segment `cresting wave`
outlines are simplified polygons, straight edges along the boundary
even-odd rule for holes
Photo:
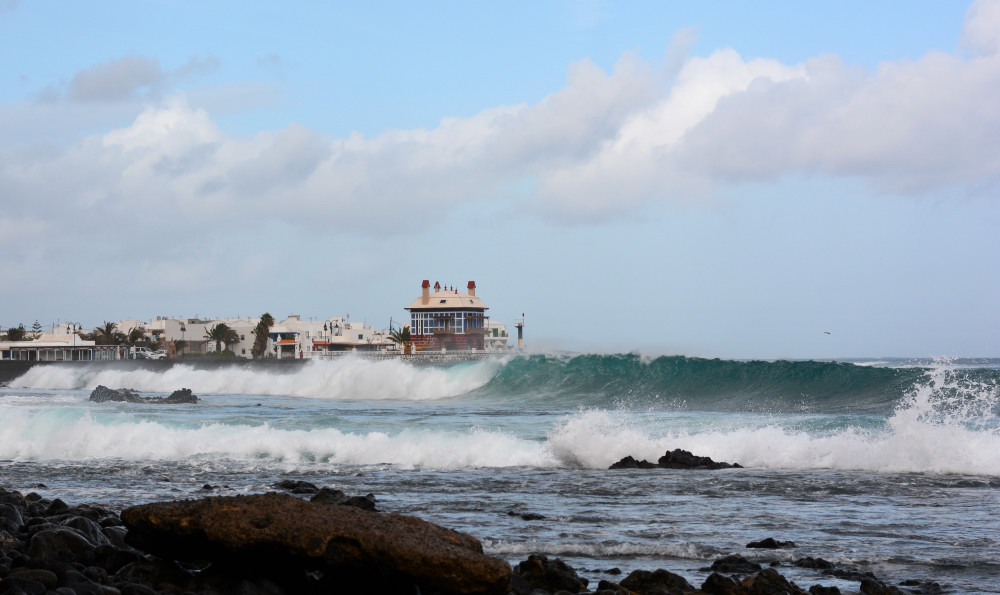
[[[236,368],[208,371],[178,365],[165,372],[100,370],[84,372],[70,367],[37,368],[15,381],[45,392],[33,395],[10,393],[0,398],[0,458],[12,460],[227,460],[310,466],[391,464],[396,466],[449,469],[518,467],[602,469],[626,455],[654,460],[666,450],[679,448],[749,467],[776,469],[835,469],[883,472],[921,472],[1000,476],[1000,390],[996,369],[961,369],[945,364],[923,369],[894,370],[812,362],[731,362],[664,357],[651,360],[629,356],[533,356],[439,368],[352,359],[303,366],[286,375]],[[161,393],[186,385],[203,394],[292,396],[335,401],[379,401],[381,409],[361,423],[297,413],[294,403],[259,417],[196,409],[182,419],[158,418],[151,413],[86,403],[85,390],[99,383]],[[669,390],[675,378],[702,396],[683,407],[648,392]],[[752,391],[772,394],[767,408],[743,406]],[[797,400],[790,393],[812,386],[813,400]],[[719,370],[725,372],[712,390],[698,389],[698,382],[710,382]],[[285,417],[305,417],[310,425],[292,428]],[[842,396],[828,384],[854,388]],[[430,418],[432,422],[412,424],[413,415]],[[727,398],[724,391],[739,389],[739,397]],[[351,411],[368,411],[363,403]]]
[[[311,362],[281,374],[270,368],[235,365],[204,370],[180,363],[164,371],[81,365],[37,366],[11,382],[10,386],[43,389],[90,389],[100,384],[115,388],[130,388],[144,392],[167,393],[183,386],[203,394],[247,394],[353,400],[433,400],[464,396],[498,399],[510,402],[535,401],[573,406],[668,404],[676,408],[785,412],[890,411],[914,386],[926,380],[926,369],[909,367],[898,368],[815,361],[739,361],[668,356],[646,358],[636,354],[594,355],[514,356],[448,366],[413,366],[397,361],[372,361],[359,358]],[[984,374],[1000,379],[1000,368],[963,371],[971,380]]]
[[[20,377],[10,382],[10,386],[37,389],[93,390],[99,385],[155,393],[169,393],[182,387],[190,388],[197,394],[239,394],[269,396],[286,396],[343,400],[431,400],[449,398],[464,394],[487,383],[502,363],[500,359],[449,367],[416,367],[395,360],[377,361],[349,357],[332,361],[318,361],[295,367],[287,373],[238,365],[199,370],[191,365],[179,364],[160,372],[139,367],[114,367],[102,365],[72,365],[36,366]]]

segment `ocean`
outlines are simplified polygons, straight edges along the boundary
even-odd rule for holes
[[[857,593],[860,583],[790,564],[808,556],[876,574],[882,582],[936,581],[946,593],[1000,593],[1000,360],[744,361],[617,354],[521,354],[444,366],[422,366],[354,357],[289,366],[234,366],[203,369],[185,363],[158,370],[77,364],[36,366],[0,388],[0,487],[119,508],[143,502],[271,491],[279,480],[294,479],[337,488],[351,495],[375,494],[380,510],[414,515],[479,537],[487,552],[516,564],[535,552],[562,559],[591,581],[619,579],[632,570],[665,568],[700,586],[712,561],[733,552],[763,564],[780,563],[779,572],[806,589],[815,583]],[[744,467],[712,471],[607,469],[626,455],[653,461],[675,447]],[[89,402],[89,394],[97,385],[135,389],[145,396],[164,396],[184,386],[202,399],[192,406]],[[769,537],[797,544],[792,549],[748,550],[745,544]]]

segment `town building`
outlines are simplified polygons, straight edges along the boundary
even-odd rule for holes
[[[126,353],[126,348],[119,346],[96,345],[94,341],[83,339],[73,332],[63,333],[51,333],[41,334],[36,340],[14,341],[0,341],[0,360],[45,362],[50,361],[99,361],[121,359]]]
[[[487,319],[485,312],[488,308],[476,294],[476,285],[474,281],[468,281],[466,294],[453,287],[443,287],[436,282],[432,291],[428,280],[424,280],[421,287],[422,291],[421,296],[405,308],[410,314],[410,334],[415,350],[484,350],[486,344],[485,337],[487,326]]]

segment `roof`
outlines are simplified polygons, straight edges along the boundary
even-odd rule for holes
[[[478,296],[471,296],[465,293],[461,293],[456,290],[442,290],[430,294],[428,301],[424,305],[422,296],[418,298],[404,309],[408,310],[457,309],[475,309],[486,310],[488,308]]]

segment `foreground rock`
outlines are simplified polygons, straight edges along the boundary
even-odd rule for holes
[[[677,449],[666,452],[655,464],[645,460],[638,461],[631,456],[627,456],[610,466],[609,469],[650,469],[657,468],[680,469],[706,469],[710,470],[730,468],[743,468],[738,464],[732,464],[724,462],[715,462],[710,457],[697,456],[686,450]]]
[[[335,490],[317,487],[311,503],[289,495],[270,494],[148,505],[128,509],[124,515],[134,527],[129,531],[118,514],[93,505],[72,506],[57,498],[49,500],[34,492],[25,495],[0,489],[0,593],[124,595],[176,594],[309,595],[324,593],[402,593],[420,595],[481,592],[526,595],[589,593],[596,595],[659,595],[693,593],[716,595],[840,594],[838,587],[814,585],[805,590],[776,571],[733,554],[715,560],[700,588],[668,570],[636,570],[620,581],[601,580],[596,588],[561,559],[534,554],[518,565],[513,575],[505,562],[484,556],[476,539],[414,518],[357,510]],[[791,565],[859,584],[851,593],[929,595],[945,592],[941,585],[927,580],[907,580],[894,585],[881,581],[868,571],[806,556]],[[307,485],[295,481],[287,487],[304,489]],[[622,574],[616,569],[590,572]]]
[[[108,401],[150,404],[192,404],[198,402],[198,397],[192,394],[191,389],[185,388],[175,391],[169,397],[142,397],[133,390],[129,389],[111,389],[100,384],[90,395],[89,400],[96,402],[110,402]]]
[[[289,495],[270,493],[261,495],[207,498],[191,501],[156,503],[127,508],[120,515],[128,528],[127,543],[166,559],[195,563],[200,560],[212,560],[214,566],[244,568],[284,583],[305,576],[322,576],[319,587],[340,590],[358,589],[367,592],[412,592],[414,585],[435,593],[506,593],[512,572],[507,562],[484,555],[479,541],[469,535],[446,529],[414,517],[375,513],[353,507],[308,502]]]

